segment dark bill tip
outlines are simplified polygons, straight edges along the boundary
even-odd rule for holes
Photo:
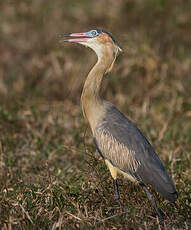
[[[70,37],[71,35],[71,33],[66,33],[68,34],[58,34],[57,37],[59,38]]]

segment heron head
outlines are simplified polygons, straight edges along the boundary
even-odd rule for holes
[[[110,33],[106,32],[105,30],[99,29],[95,29],[93,30],[88,31],[90,32],[78,33],[73,33],[60,35],[61,39],[62,38],[68,37],[68,39],[63,41],[78,43],[83,45],[89,47],[95,51],[99,59],[103,54],[103,50],[107,49],[108,50],[112,51],[115,55],[116,56],[118,52],[118,51],[122,51],[121,49]]]

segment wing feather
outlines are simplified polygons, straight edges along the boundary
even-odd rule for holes
[[[106,113],[102,121],[96,128],[94,132],[94,136],[96,140],[98,147],[102,154],[104,158],[110,161],[113,165],[126,173],[128,173],[139,181],[143,182],[143,183],[152,185],[168,199],[171,200],[175,199],[175,195],[168,195],[171,194],[175,194],[176,192],[175,187],[170,177],[166,171],[161,161],[151,145],[135,124],[128,119],[118,110],[112,105],[109,105]]]
[[[134,174],[140,164],[140,163],[135,157],[135,152],[134,150],[130,149],[124,144],[117,141],[115,137],[105,128],[101,126],[102,127],[97,128],[94,134],[100,150],[105,158],[110,161],[113,165],[117,167],[121,170],[125,172],[130,172],[128,173]]]

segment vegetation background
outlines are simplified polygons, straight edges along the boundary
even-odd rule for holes
[[[82,115],[80,104],[80,95],[86,75],[97,59],[92,51],[78,45],[61,44],[57,36],[60,33],[83,32],[96,28],[102,28],[112,33],[123,50],[117,60],[112,73],[104,79],[102,93],[105,98],[113,103],[124,113],[133,120],[148,138],[165,164],[176,184],[179,195],[177,206],[171,205],[157,194],[160,205],[166,216],[165,224],[167,229],[191,229],[191,75],[191,0],[98,0],[94,1],[82,0],[32,0],[5,0],[0,2],[0,157],[0,229],[135,229],[160,229],[154,211],[150,206],[143,191],[124,179],[120,177],[120,188],[123,207],[113,206],[113,190],[111,177],[104,163],[95,151],[90,131],[87,124]]]

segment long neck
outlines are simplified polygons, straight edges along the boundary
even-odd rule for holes
[[[108,72],[111,67],[112,66],[116,56],[106,50],[105,51],[101,57],[100,57],[95,65],[91,70],[88,75],[84,85],[81,97],[82,108],[84,116],[87,118],[90,124],[91,128],[93,128],[97,122],[97,121],[104,111],[103,105],[103,101],[100,96],[100,88],[102,80],[103,77],[106,72]]]

